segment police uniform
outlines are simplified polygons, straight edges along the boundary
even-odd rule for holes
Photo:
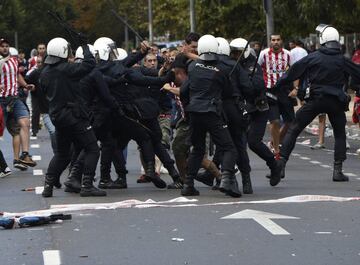
[[[68,63],[66,59],[62,59],[55,63],[51,62],[44,67],[40,77],[41,89],[49,101],[49,113],[51,120],[56,128],[56,136],[57,148],[54,156],[50,162],[46,175],[43,196],[46,197],[51,197],[54,184],[59,180],[61,174],[68,164],[70,160],[69,154],[72,143],[85,151],[84,174],[82,180],[81,196],[104,196],[107,194],[93,187],[93,180],[99,155],[99,150],[94,132],[90,124],[88,115],[81,104],[78,82],[95,67],[95,60],[89,50],[88,46],[84,46],[84,61],[80,64]],[[48,63],[47,58],[44,63]]]
[[[277,86],[280,86],[298,79],[306,75],[309,81],[310,96],[307,102],[297,111],[295,120],[291,125],[282,143],[281,154],[282,159],[286,162],[295,146],[297,137],[303,130],[315,117],[321,113],[327,114],[334,131],[335,144],[334,163],[334,170],[333,181],[346,181],[349,179],[342,174],[342,163],[346,158],[346,137],[345,130],[346,120],[345,111],[347,110],[349,99],[343,88],[346,81],[347,75],[353,76],[356,80],[360,80],[360,67],[354,64],[351,60],[344,57],[341,52],[339,42],[333,41],[320,47],[320,49],[297,62],[290,68],[288,74],[283,78],[278,81]]]
[[[216,146],[223,152],[222,167],[222,181],[223,187],[222,191],[232,196],[237,197],[242,196],[239,192],[234,174],[234,167],[237,153],[227,126],[221,116],[222,108],[222,101],[221,101],[223,89],[231,88],[230,82],[222,63],[216,59],[208,61],[198,59],[190,64],[188,71],[188,80],[181,86],[181,96],[186,99],[190,103],[185,107],[185,111],[189,113],[190,119],[190,125],[192,129],[191,140],[193,147],[188,160],[188,166],[185,186],[181,193],[185,196],[196,195],[200,194],[194,187],[194,181],[199,169],[205,153],[205,147],[206,133],[209,132]]]

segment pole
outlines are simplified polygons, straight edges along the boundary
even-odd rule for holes
[[[149,28],[149,42],[152,43],[153,41],[153,26],[152,9],[152,0],[148,0],[148,12]]]
[[[18,50],[18,33],[19,32],[15,31],[14,36],[14,44],[16,49]]]
[[[270,42],[271,34],[274,33],[274,28],[273,11],[273,1],[271,0],[264,0],[264,8],[266,15],[267,33],[267,41],[268,47],[270,46]]]
[[[195,32],[196,30],[195,13],[195,0],[190,0],[190,30],[191,32]]]
[[[124,49],[127,51],[129,51],[129,31],[127,25],[124,25],[124,33],[125,45]],[[125,17],[125,20],[127,20],[127,17]]]

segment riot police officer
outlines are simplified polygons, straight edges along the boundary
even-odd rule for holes
[[[181,98],[187,98],[189,103],[184,110],[189,113],[190,119],[190,125],[192,129],[191,140],[193,147],[188,160],[188,165],[184,188],[180,191],[183,196],[194,196],[199,195],[199,191],[194,188],[194,180],[201,165],[205,152],[205,143],[206,133],[209,132],[217,148],[221,148],[223,153],[222,166],[222,178],[220,186],[220,190],[231,196],[236,197],[241,196],[234,173],[234,167],[237,154],[236,150],[227,127],[222,118],[222,101],[221,101],[223,90],[231,88],[230,81],[222,64],[216,56],[218,47],[218,43],[214,36],[210,35],[204,35],[199,39],[198,46],[199,59],[192,62],[189,67],[188,72],[188,79],[181,88]]]
[[[270,184],[275,185],[280,180],[281,168],[280,163],[276,161],[273,154],[263,142],[263,138],[265,133],[268,116],[268,109],[269,109],[265,92],[265,86],[261,66],[256,62],[256,58],[252,53],[249,47],[247,47],[247,40],[240,38],[236,38],[230,42],[230,55],[234,60],[238,60],[242,52],[243,56],[240,59],[240,63],[250,79],[253,90],[252,95],[247,95],[245,109],[249,118],[249,124],[247,132],[247,136],[249,148],[261,158],[266,161],[267,166],[271,169],[270,179]],[[250,191],[252,190],[250,181],[249,179],[248,187]]]
[[[346,81],[346,76],[349,75],[355,79],[360,81],[360,67],[343,56],[341,52],[341,46],[339,42],[339,32],[333,27],[328,25],[320,24],[317,28],[321,46],[317,51],[312,53],[295,63],[289,70],[288,74],[283,78],[279,80],[276,86],[279,87],[284,84],[294,81],[307,75],[310,85],[308,90],[309,100],[297,111],[295,121],[291,124],[290,128],[283,141],[281,151],[281,159],[284,168],[295,145],[297,137],[302,131],[315,117],[321,113],[326,113],[334,130],[335,146],[334,160],[333,181],[341,182],[350,180],[347,176],[342,173],[342,166],[343,162],[346,158],[346,136],[345,131],[346,119],[345,112],[348,108],[349,98],[343,88]]]
[[[67,63],[68,58],[71,54],[71,49],[69,44],[64,38],[54,38],[47,44],[47,51],[48,55],[45,60],[46,65],[41,73],[40,80],[41,88],[49,101],[49,114],[52,121],[56,128],[56,140],[58,146],[48,168],[45,179],[44,190],[42,194],[43,197],[52,197],[54,184],[58,182],[61,174],[70,161],[69,152],[72,143],[80,149],[84,149],[85,155],[84,170],[80,195],[83,196],[105,196],[106,192],[99,190],[93,186],[93,180],[99,155],[99,149],[97,144],[95,135],[89,122],[89,118],[81,103],[78,82],[95,67],[95,59],[91,53],[87,45],[83,46],[84,54],[84,61],[79,64]]]

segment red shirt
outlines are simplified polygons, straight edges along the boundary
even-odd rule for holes
[[[1,75],[0,84],[4,87],[2,93],[1,91],[0,97],[17,96],[18,92],[18,76],[19,72],[18,65],[18,61],[16,57],[10,57],[10,58],[5,61],[6,62],[0,63],[1,67],[2,65],[0,75]]]

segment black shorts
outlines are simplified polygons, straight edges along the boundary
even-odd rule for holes
[[[277,120],[280,120],[280,116],[281,116],[284,123],[288,123],[292,122],[295,118],[295,115],[293,102],[290,98],[280,97],[279,97],[277,101],[275,101],[271,99],[269,101],[269,113],[268,118],[270,122]]]

